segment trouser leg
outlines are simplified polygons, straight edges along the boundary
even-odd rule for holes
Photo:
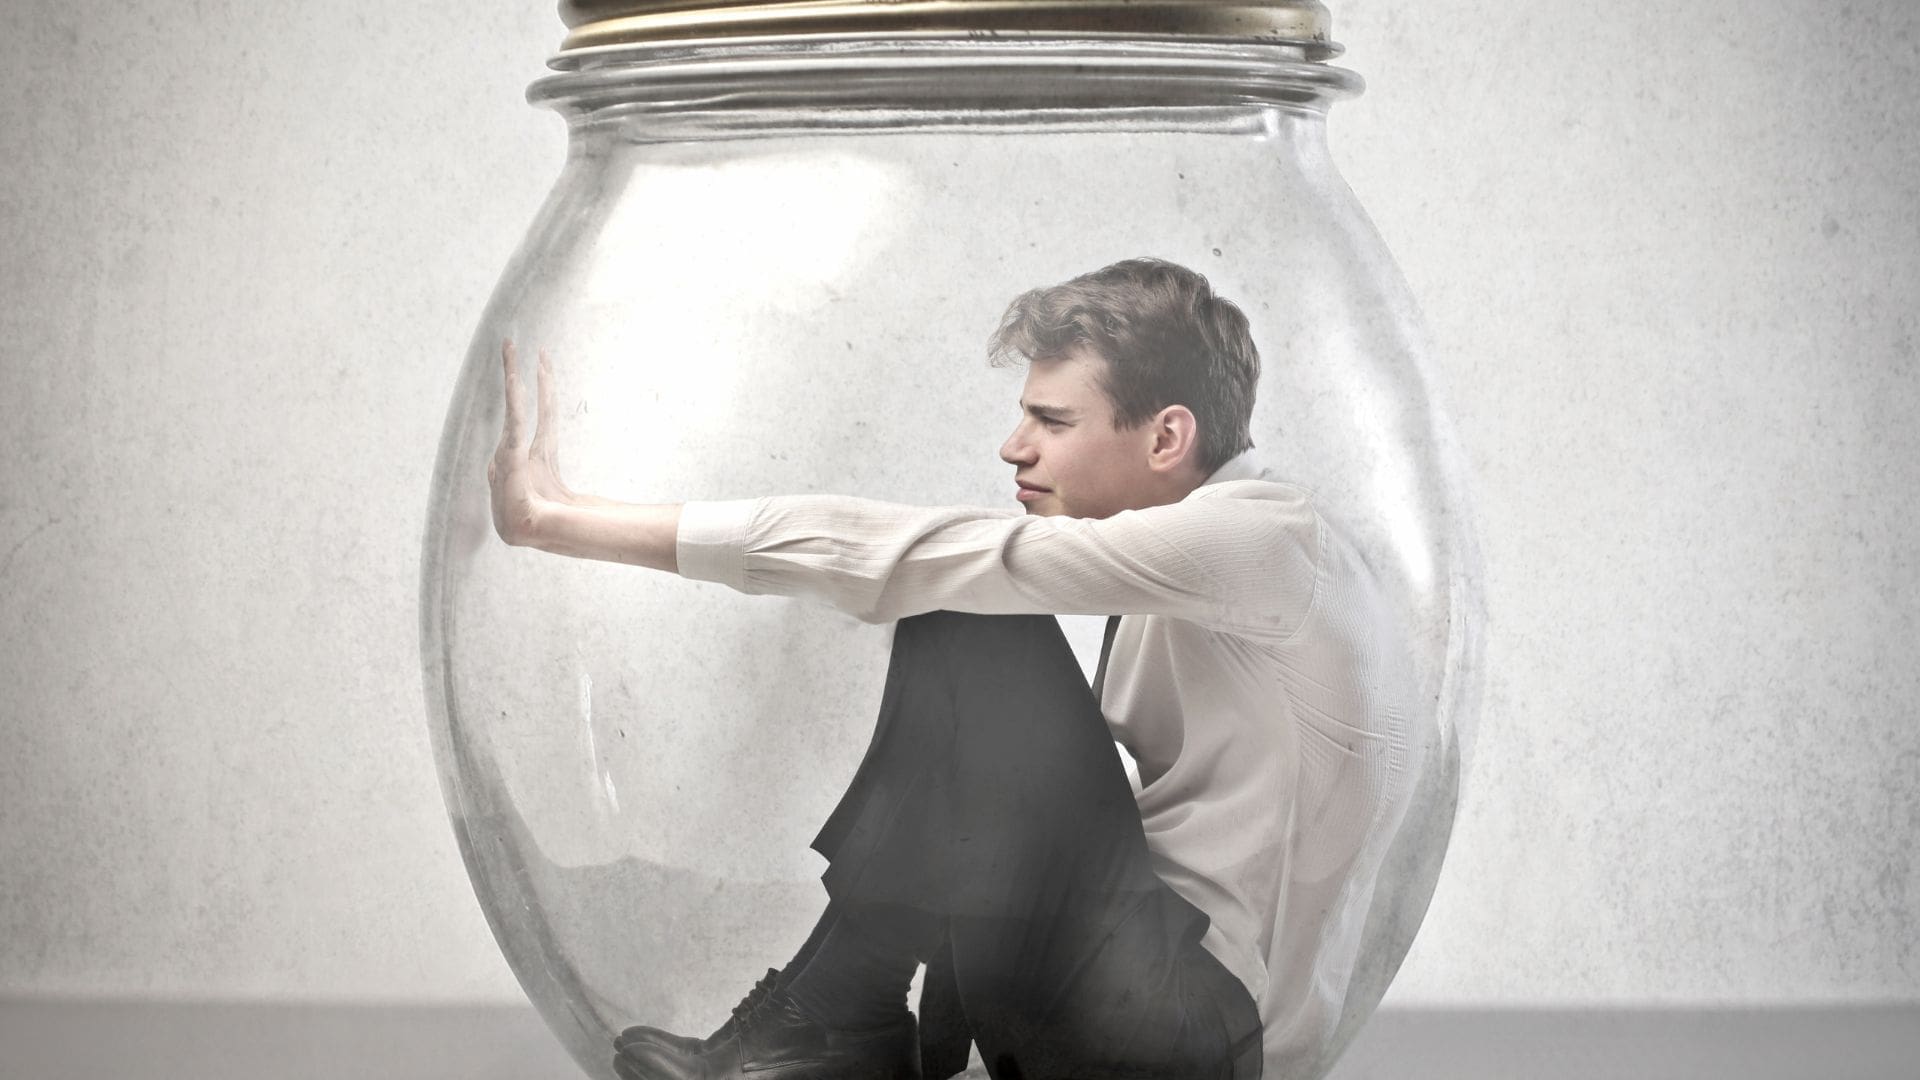
[[[1218,965],[1197,945],[1207,920],[1153,875],[1135,803],[1103,718],[1054,619],[1043,616],[982,616],[940,612],[899,622],[875,738],[853,784],[813,845],[831,861],[824,880],[835,904],[883,904],[924,913],[951,952],[951,976],[973,1033],[996,1076],[1128,1076],[1130,1063],[1148,1063],[1147,1075],[1215,1075],[1229,1037],[1211,1000],[1223,987],[1194,973]]]
[[[988,917],[1024,912],[1066,885],[1141,895],[1159,885],[1148,867],[1136,805],[1096,702],[1056,622],[1048,616],[987,616],[937,612],[899,622],[873,742],[848,792],[813,844],[831,863],[824,881],[835,900],[937,907],[941,914]]]

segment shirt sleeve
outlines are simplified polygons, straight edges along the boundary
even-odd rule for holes
[[[1025,515],[1015,511],[965,507],[919,507],[844,496],[793,496],[684,505],[676,545],[683,576],[722,583],[745,593],[817,598],[868,622],[886,622],[937,609],[983,613],[1160,614],[1263,639],[1285,639],[1304,621],[1318,591],[1324,528],[1304,490],[1261,483],[1262,497],[1210,497],[1222,484],[1173,504],[1123,512],[1104,519]]]

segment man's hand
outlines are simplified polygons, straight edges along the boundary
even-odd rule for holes
[[[512,341],[502,342],[505,396],[505,414],[501,439],[487,470],[496,531],[507,544],[523,546],[535,543],[540,522],[556,503],[574,502],[573,495],[558,475],[551,360],[543,349],[538,356],[536,428],[530,443],[526,438],[521,389],[516,368],[516,352]]]
[[[505,406],[502,436],[487,469],[493,519],[497,534],[509,545],[535,547],[558,554],[625,563],[673,572],[677,569],[676,537],[680,513],[679,505],[633,505],[575,493],[561,480],[557,466],[557,410],[555,406],[551,360],[543,349],[539,354],[537,369],[536,422],[533,437],[528,441],[513,342],[502,342]]]

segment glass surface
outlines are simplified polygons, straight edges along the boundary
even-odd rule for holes
[[[988,366],[984,344],[1013,295],[1130,257],[1150,254],[1195,268],[1247,313],[1264,365],[1252,430],[1260,455],[1350,532],[1387,588],[1411,645],[1424,711],[1409,723],[1413,785],[1389,831],[1356,839],[1383,863],[1375,887],[1349,890],[1347,917],[1366,920],[1340,1011],[1305,1034],[1284,1075],[1319,1076],[1381,997],[1424,914],[1446,845],[1472,725],[1477,661],[1477,558],[1448,427],[1434,397],[1420,322],[1397,269],[1326,153],[1326,108],[1358,79],[1276,47],[1120,43],[852,42],[834,45],[614,50],[536,84],[530,97],[563,113],[572,129],[567,165],[484,314],[447,414],[423,559],[422,642],[430,720],[450,811],[479,899],[520,983],[585,1070],[610,1078],[611,1038],[630,1023],[704,1035],[766,968],[789,957],[825,903],[810,840],[860,760],[878,704],[891,632],[814,603],[745,595],[659,573],[507,547],[492,532],[485,469],[502,425],[501,340],[540,349],[554,357],[562,471],[573,489],[634,503],[832,492],[921,504],[1012,506],[1009,470],[995,454],[1016,419],[1021,371]]]

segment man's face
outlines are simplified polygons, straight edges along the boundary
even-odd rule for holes
[[[1149,505],[1155,477],[1147,463],[1152,440],[1148,425],[1121,431],[1114,430],[1112,405],[1099,383],[1107,362],[1084,347],[1058,357],[1030,362],[1021,399],[1022,420],[1000,449],[1001,459],[1016,467],[1017,497],[1030,514],[1104,518],[1125,509]]]

